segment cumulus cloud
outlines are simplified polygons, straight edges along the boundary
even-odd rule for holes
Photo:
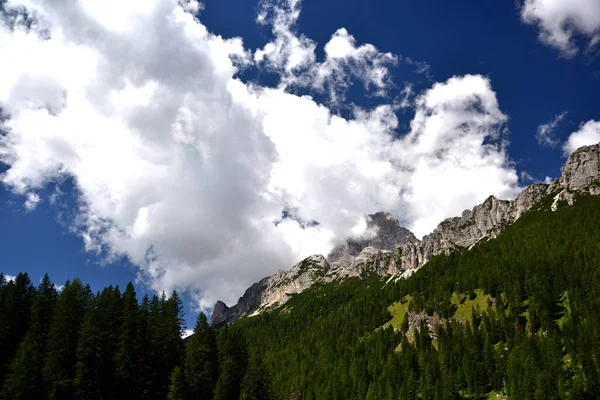
[[[254,53],[254,61],[260,65],[264,65],[281,74],[281,88],[290,86],[309,87],[316,91],[327,91],[331,102],[344,101],[345,92],[355,79],[361,81],[367,90],[372,89],[375,95],[384,96],[392,85],[389,68],[398,62],[398,57],[390,53],[381,52],[371,44],[364,44],[357,46],[355,38],[344,28],[338,29],[324,46],[325,59],[321,62],[316,62],[316,43],[302,34],[298,34],[295,27],[301,11],[301,0],[277,0],[275,1],[263,1],[257,20],[260,24],[271,24],[274,39]],[[429,69],[428,64],[415,62],[408,58],[408,63],[415,65],[419,73],[426,73]]]
[[[537,130],[536,134],[536,138],[539,144],[545,146],[549,146],[553,147],[559,145],[559,140],[555,136],[555,132],[557,128],[567,114],[567,111],[562,113],[558,114],[549,122],[540,125]]]
[[[586,40],[588,48],[594,48],[600,41],[600,3],[596,0],[525,0],[521,10],[521,18],[525,23],[538,26],[539,32],[539,39],[543,42],[558,49],[565,57],[571,57],[579,53],[579,47],[576,42],[576,38],[580,37]]]
[[[566,157],[576,150],[580,147],[588,145],[596,144],[600,142],[600,121],[590,120],[580,126],[578,131],[572,133],[563,147],[564,156]]]
[[[489,80],[479,75],[468,75],[463,77],[454,77],[443,83],[437,83],[418,98],[415,117],[411,122],[411,130],[401,141],[397,142],[395,151],[401,161],[401,169],[406,175],[407,183],[402,196],[409,208],[408,215],[411,229],[419,236],[428,233],[443,218],[457,214],[493,193],[503,198],[514,196],[518,190],[518,176],[506,153],[507,143],[503,123],[508,119],[501,111]]]
[[[501,111],[489,79],[478,75],[456,76],[413,97],[412,89],[404,93],[416,109],[408,132],[399,132],[395,103],[365,109],[355,106],[352,116],[342,117],[307,95],[291,94],[286,85],[271,87],[240,81],[236,72],[253,62],[280,72],[283,81],[296,78],[309,93],[321,77],[316,71],[328,70],[328,82],[335,93],[343,93],[349,72],[376,93],[388,86],[389,75],[382,70],[371,76],[373,68],[384,68],[394,59],[370,45],[358,45],[347,31],[340,28],[326,45],[325,60],[316,61],[313,43],[290,29],[299,16],[299,1],[289,1],[280,15],[259,17],[283,26],[274,30],[274,40],[252,55],[240,38],[223,38],[208,31],[194,11],[202,8],[195,3],[171,0],[133,1],[112,6],[109,2],[37,0],[10,0],[0,21],[0,59],[12,61],[0,64],[0,105],[5,115],[1,127],[0,160],[9,167],[0,180],[16,194],[26,196],[68,176],[75,183],[78,200],[71,229],[82,238],[86,249],[107,260],[125,256],[139,268],[139,279],[156,290],[185,289],[197,297],[199,308],[206,310],[219,298],[231,304],[251,283],[312,253],[326,254],[337,239],[364,231],[364,215],[385,209],[394,213],[419,236],[428,233],[442,219],[459,213],[493,194],[511,198],[518,189],[518,176],[506,153],[505,115]]]
[[[4,273],[4,278],[6,282],[14,281],[16,278],[16,276],[5,274]]]

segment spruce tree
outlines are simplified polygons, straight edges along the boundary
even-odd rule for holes
[[[12,280],[2,287],[2,296],[0,308],[0,386],[2,385],[9,366],[19,344],[27,332],[30,312],[35,290],[27,273],[19,273],[14,280]]]
[[[204,313],[199,313],[193,334],[188,340],[186,354],[186,380],[190,394],[193,399],[212,399],[214,390],[218,376],[218,354],[216,337],[213,329],[209,327],[207,318]]]
[[[171,374],[170,378],[170,382],[169,391],[167,397],[168,400],[186,400],[185,380],[184,375],[180,366],[176,366]]]
[[[240,400],[268,400],[272,398],[270,390],[270,380],[269,375],[260,357],[255,352],[249,359],[247,369],[241,384],[241,389]]]
[[[219,363],[220,371],[218,380],[215,389],[214,400],[238,400],[240,396],[241,383],[246,371],[248,360],[248,354],[246,341],[240,330],[233,328],[234,329],[225,328],[223,332],[219,345]]]
[[[135,291],[133,284],[129,282],[123,295],[122,306],[122,323],[120,327],[120,335],[118,340],[117,351],[115,358],[116,374],[119,396],[122,398],[133,398],[140,392],[141,388],[139,384],[141,376],[138,366],[139,359],[142,357],[140,348],[142,341],[139,336],[142,333],[140,319],[140,312]]]
[[[76,360],[77,346],[80,326],[88,302],[91,296],[91,292],[89,286],[84,287],[78,278],[71,282],[67,281],[58,299],[49,332],[48,349],[45,359],[43,373],[50,400],[73,398],[72,385]]]
[[[20,344],[16,355],[11,364],[9,373],[2,389],[2,399],[43,399],[45,394],[42,372],[43,363],[49,332],[50,324],[58,295],[54,285],[50,280],[47,274],[45,274],[36,292],[31,311],[31,318],[28,332]]]
[[[97,304],[100,292],[95,297],[90,299],[87,305],[87,309],[83,319],[78,339],[75,368],[73,382],[74,398],[80,400],[100,398],[100,389],[98,386],[98,376],[100,360],[99,344],[100,330],[101,328],[98,323],[98,317]]]

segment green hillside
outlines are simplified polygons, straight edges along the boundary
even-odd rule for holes
[[[275,397],[281,399],[476,399],[499,398],[522,399],[575,399],[598,398],[600,391],[600,197],[579,197],[574,206],[560,208],[556,211],[534,211],[525,215],[495,239],[481,242],[471,250],[436,257],[408,279],[387,283],[374,275],[321,286],[295,296],[283,307],[290,312],[273,312],[240,320],[233,324],[244,331],[251,351],[260,353],[270,373]],[[405,317],[411,314],[434,324],[419,330],[415,325],[408,333]]]

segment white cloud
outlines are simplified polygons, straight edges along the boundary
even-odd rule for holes
[[[197,296],[200,309],[208,309],[217,298],[233,303],[249,284],[312,253],[326,253],[337,239],[364,230],[364,215],[382,210],[392,211],[420,236],[429,232],[442,218],[454,215],[494,194],[505,198],[516,194],[518,177],[505,151],[504,116],[488,79],[477,75],[450,78],[415,97],[416,112],[409,132],[399,132],[394,103],[369,109],[355,108],[353,117],[344,119],[310,97],[291,94],[282,87],[272,88],[243,82],[235,77],[239,67],[250,62],[251,56],[240,38],[225,39],[209,32],[196,17],[185,11],[193,6],[173,0],[153,0],[110,9],[111,20],[103,8],[91,10],[87,1],[13,0],[4,5],[10,10],[26,10],[35,20],[27,25],[4,16],[0,25],[0,59],[12,61],[0,64],[0,105],[7,116],[1,127],[7,134],[0,139],[0,159],[10,166],[1,181],[16,194],[26,195],[66,176],[72,176],[80,195],[72,230],[82,237],[86,248],[108,258],[127,256],[140,270],[139,278],[157,290],[187,289]],[[311,42],[305,38],[289,48],[287,32],[275,32],[275,50],[264,49],[263,59],[278,67],[284,80],[302,66],[309,71],[336,70],[334,61],[377,90],[387,88],[388,76],[381,71],[369,76],[378,59],[392,60],[369,45],[358,46],[346,30],[338,30],[329,44],[327,59],[320,64],[311,55]],[[284,28],[297,20],[299,1],[291,1],[282,16]],[[333,77],[328,81],[335,93],[342,93],[348,82]],[[300,75],[310,90],[319,75]],[[281,219],[283,209],[294,217]],[[412,88],[403,95],[412,97]]]
[[[182,335],[183,340],[184,339],[192,335],[193,333],[193,329],[188,329],[184,330],[184,331]]]
[[[24,206],[27,211],[31,211],[35,209],[41,200],[38,194],[31,192],[27,194],[27,198],[24,204]]]
[[[590,120],[580,126],[578,131],[572,133],[563,147],[564,155],[568,156],[580,147],[588,145],[596,144],[600,142],[600,121]]]
[[[16,276],[5,274],[4,275],[5,281],[7,282],[14,281],[16,278]]]
[[[540,125],[537,130],[536,134],[536,138],[539,144],[546,146],[555,146],[559,144],[559,140],[555,136],[555,132],[558,126],[562,121],[567,114],[567,112],[565,112],[555,115],[552,121]]]
[[[398,59],[394,54],[381,52],[371,44],[356,45],[356,39],[344,28],[338,29],[324,46],[325,60],[321,62],[316,61],[316,43],[303,35],[295,32],[297,22],[301,9],[301,0],[276,0],[272,2],[263,1],[261,11],[257,19],[260,24],[271,24],[274,39],[254,53],[254,60],[260,65],[264,65],[281,73],[281,88],[292,86],[309,87],[316,91],[327,91],[331,101],[336,102],[344,100],[345,92],[355,78],[362,81],[366,89],[382,97],[392,85],[388,68],[397,63]],[[414,63],[420,72],[428,65],[421,63]],[[408,59],[412,65],[413,60]]]
[[[514,196],[518,190],[518,177],[506,153],[503,123],[508,119],[500,110],[489,80],[479,75],[469,75],[462,77],[454,77],[443,83],[437,83],[417,99],[417,109],[408,135],[398,142],[395,151],[401,161],[401,169],[408,177],[408,184],[404,189],[403,198],[409,209],[408,218],[412,230],[418,236],[428,233],[443,218],[457,214],[483,200],[491,193],[505,199]]]
[[[539,40],[559,50],[567,57],[571,57],[579,53],[579,47],[575,41],[578,36],[587,39],[587,48],[592,48],[600,42],[600,2],[596,0],[525,0],[521,10],[521,17],[524,22],[539,27]]]
[[[520,176],[522,181],[525,182],[533,182],[536,180],[531,174],[526,171],[521,171]]]

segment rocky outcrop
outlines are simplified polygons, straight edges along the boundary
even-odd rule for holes
[[[324,278],[330,269],[328,261],[321,255],[313,255],[303,260],[287,271],[279,270],[272,275],[263,279],[249,287],[236,305],[229,307],[220,301],[216,302],[210,321],[210,325],[216,327],[224,325],[252,312],[259,312],[274,306],[280,305],[287,301],[292,294],[300,293],[310,287],[318,280]]]
[[[463,212],[460,216],[446,219],[420,241],[406,228],[401,227],[397,219],[388,213],[381,212],[368,216],[368,237],[348,239],[341,245],[333,249],[326,260],[322,255],[314,255],[300,262],[288,271],[279,270],[272,276],[265,278],[251,286],[233,307],[229,308],[223,302],[217,302],[211,317],[211,326],[218,326],[228,323],[244,315],[258,313],[286,302],[292,294],[299,293],[311,287],[317,282],[328,282],[369,273],[400,278],[408,276],[421,267],[434,256],[452,251],[459,248],[470,248],[485,238],[493,238],[548,196],[552,198],[551,210],[555,212],[561,203],[572,205],[578,192],[600,195],[600,144],[580,148],[571,155],[563,167],[561,178],[551,185],[545,184],[530,185],[518,194],[514,200],[500,200],[493,196],[488,197],[483,203]]]
[[[562,175],[560,179],[560,185],[568,191],[574,191],[589,190],[594,194],[600,194],[600,144],[585,146],[580,148],[572,153],[563,167],[562,171]]]
[[[548,193],[548,184],[534,184],[521,191],[513,201],[500,200],[493,196],[488,197],[482,204],[476,206],[472,209],[463,211],[460,217],[448,218],[440,223],[431,234],[425,236],[419,245],[411,243],[401,247],[403,270],[416,270],[426,263],[433,256],[451,251],[461,247],[471,247],[483,238],[495,237],[527,211],[540,201]]]
[[[401,226],[397,218],[387,212],[379,212],[367,216],[367,229],[366,236],[361,238],[347,238],[344,243],[334,248],[327,257],[330,264],[334,267],[346,266],[352,263],[355,257],[359,256],[364,249],[369,248],[394,251],[400,246],[407,243],[417,243],[419,242],[412,232]]]

